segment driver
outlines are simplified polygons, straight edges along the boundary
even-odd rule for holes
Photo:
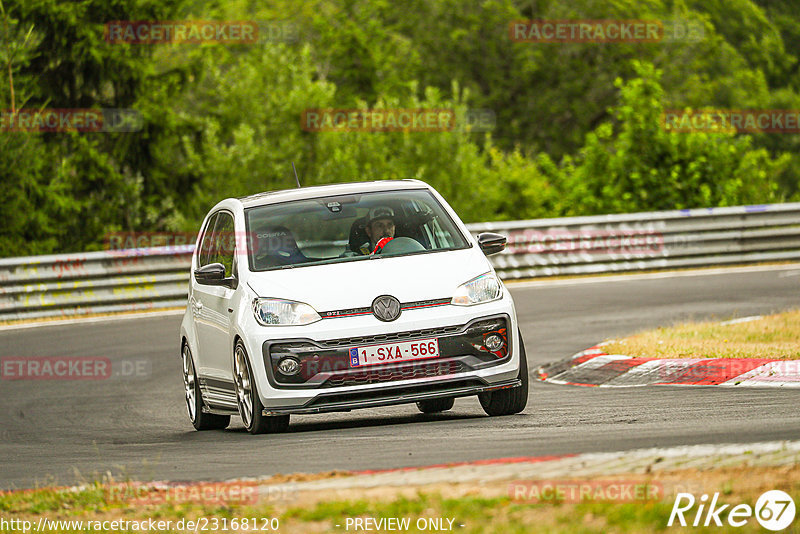
[[[395,215],[393,209],[387,206],[379,206],[371,209],[368,215],[365,227],[365,232],[370,240],[359,247],[359,252],[363,255],[374,254],[382,250],[383,246],[395,236]]]

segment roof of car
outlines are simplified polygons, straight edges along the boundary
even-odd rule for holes
[[[321,197],[406,189],[429,188],[428,184],[419,180],[404,179],[402,180],[385,180],[344,183],[279,190],[260,193],[244,197],[238,199],[242,204],[246,208],[275,203]]]

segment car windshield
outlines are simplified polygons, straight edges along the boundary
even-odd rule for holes
[[[249,246],[249,262],[251,270],[260,271],[301,266],[459,249],[469,246],[451,218],[428,190],[401,190],[393,191],[324,197],[250,208],[245,211]]]

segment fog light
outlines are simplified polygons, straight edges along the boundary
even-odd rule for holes
[[[489,351],[494,352],[499,351],[504,345],[504,341],[501,336],[496,334],[492,334],[487,336],[484,340],[484,345]]]
[[[296,375],[300,370],[300,365],[299,361],[291,357],[287,357],[282,359],[278,364],[278,370],[284,375],[289,376]]]

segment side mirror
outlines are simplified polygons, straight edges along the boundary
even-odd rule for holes
[[[208,285],[232,287],[235,287],[236,283],[235,278],[225,278],[225,268],[223,264],[219,263],[213,263],[200,267],[193,272],[196,280],[199,284]]]
[[[508,239],[503,235],[487,232],[485,232],[478,235],[477,238],[478,244],[486,256],[498,253],[504,250]]]

